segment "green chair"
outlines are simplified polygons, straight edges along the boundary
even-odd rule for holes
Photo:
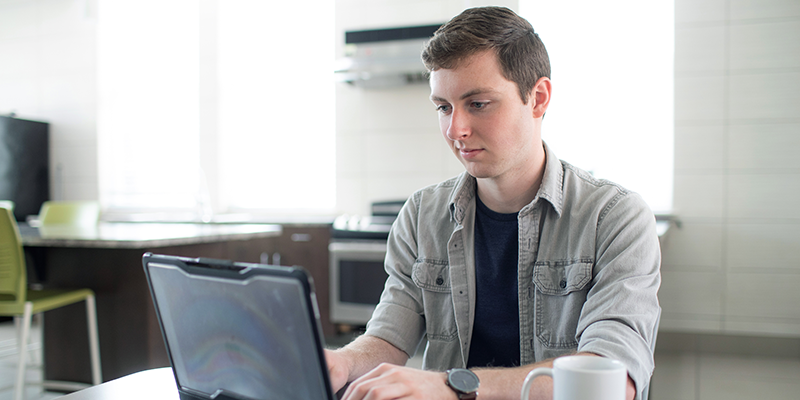
[[[39,214],[39,221],[41,225],[61,225],[84,226],[92,226],[96,225],[99,219],[100,209],[98,202],[88,201],[47,201],[42,204]]]
[[[14,207],[15,205],[13,201],[7,200],[0,200],[0,208],[5,208],[10,210],[13,212]]]
[[[0,316],[14,316],[18,326],[21,321],[21,333],[18,337],[19,361],[15,387],[14,400],[22,400],[24,395],[26,358],[32,316],[47,311],[82,301],[86,301],[92,375],[92,383],[96,385],[102,383],[97,326],[95,300],[94,292],[88,289],[66,290],[49,289],[43,290],[31,290],[27,288],[27,280],[25,260],[18,228],[12,213],[8,208],[0,208]],[[57,383],[51,387],[61,386]]]

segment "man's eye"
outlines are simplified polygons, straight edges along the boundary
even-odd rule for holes
[[[477,109],[481,109],[486,107],[488,104],[488,102],[472,102],[472,107]]]
[[[445,113],[449,112],[450,108],[448,105],[441,105],[437,106],[436,110],[441,113]]]

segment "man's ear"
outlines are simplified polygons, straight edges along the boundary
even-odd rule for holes
[[[542,118],[548,108],[552,90],[552,85],[550,79],[546,77],[541,77],[534,86],[529,95],[529,102],[532,108],[534,118]]]

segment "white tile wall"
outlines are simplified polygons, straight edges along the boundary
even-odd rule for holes
[[[731,335],[756,335],[764,337],[796,337],[798,329],[800,329],[800,325],[795,319],[775,318],[762,318],[751,316],[726,316],[723,324],[722,331]]]
[[[666,400],[754,399],[767,395],[772,399],[796,399],[799,387],[796,377],[800,375],[800,340],[746,336],[733,336],[702,334],[661,334],[655,356],[656,369],[652,381],[651,399]]]
[[[746,169],[751,170],[768,169],[781,170],[786,172],[797,171],[800,167],[800,157],[797,157],[797,151],[800,147],[800,123],[770,124],[761,123],[759,124],[735,125],[729,127],[728,134],[727,166],[732,169]]]
[[[722,297],[725,290],[724,281],[724,275],[721,271],[709,272],[687,271],[682,270],[672,271],[666,266],[662,271],[662,286],[659,292],[660,302],[666,313],[675,314],[692,315],[698,318],[710,320],[718,319],[722,312]]]
[[[722,125],[712,125],[698,126],[693,125],[689,126],[675,126],[674,137],[674,155],[676,174],[704,172],[721,174],[724,166],[724,129]]]
[[[795,0],[730,0],[730,16],[731,20],[761,19],[770,18],[781,18],[800,17],[800,3]]]
[[[719,333],[723,328],[722,314],[713,315],[709,314],[700,315],[696,314],[690,314],[676,313],[669,311],[663,311],[661,316],[659,332],[682,332],[705,333]]]
[[[673,206],[675,211],[685,218],[714,218],[718,219],[723,217],[723,209],[725,192],[724,189],[724,183],[725,177],[720,174],[675,174],[674,179],[674,185]]]
[[[795,39],[800,36],[800,21],[790,20],[765,23],[757,23],[734,25],[730,27],[730,67],[731,71],[753,69],[795,68],[800,67],[800,41]]]
[[[705,331],[733,335],[752,335],[800,338],[800,291],[795,290],[800,281],[800,261],[794,255],[800,243],[800,162],[796,155],[800,145],[800,54],[796,38],[800,36],[800,2],[789,0],[676,0],[675,178],[674,211],[685,224],[671,233],[663,253],[662,269],[664,277],[660,294],[663,308],[662,331]],[[684,393],[674,398],[749,398],[759,390],[770,391],[757,381],[751,384],[757,391],[742,389],[736,379],[723,380],[711,374],[712,385],[694,386],[695,395],[686,397]],[[720,309],[717,321],[708,311]],[[782,390],[797,389],[790,381]]]
[[[682,223],[681,228],[669,232],[669,244],[662,252],[662,268],[676,268],[687,269],[692,271],[701,270],[707,271],[720,269],[722,265],[723,247],[723,238],[724,232],[722,223],[716,222],[707,223],[690,221]]]
[[[720,25],[689,27],[676,31],[675,38],[675,73],[691,72],[722,71],[725,66],[725,27]]]
[[[711,75],[691,76],[676,74],[675,81],[675,122],[676,126],[680,124],[703,122],[711,122],[718,123],[722,121],[725,115],[725,77],[717,75]]]
[[[698,369],[698,357],[693,353],[685,352],[683,353],[673,353],[657,354],[656,359],[656,370],[651,385],[652,390],[651,395],[653,400],[694,400],[698,384],[695,379]]]
[[[772,219],[776,220],[793,219],[800,222],[800,196],[800,170],[794,173],[750,174],[730,175],[727,197],[728,201],[728,216],[732,218],[753,219]]]
[[[790,273],[796,272],[796,258],[794,251],[797,245],[796,238],[800,237],[800,223],[780,223],[768,224],[738,224],[732,223],[727,225],[725,239],[727,243],[726,252],[727,267],[732,272]]]
[[[797,106],[800,102],[800,71],[795,70],[789,71],[778,70],[770,73],[736,74],[730,76],[730,84],[728,88],[729,104],[727,117],[733,122],[743,122],[740,120],[763,119],[794,119],[798,118]]]
[[[797,378],[797,373],[800,360],[775,358],[776,357],[753,357],[744,362],[739,357],[719,355],[699,356],[698,363],[699,375],[698,398],[706,400],[729,400],[762,398],[777,399],[789,399],[792,394],[800,393],[800,382]]]
[[[800,274],[782,273],[745,273],[729,272],[727,276],[726,299],[726,310],[728,315],[738,317],[746,317],[770,319],[782,319],[800,321],[800,308],[796,302],[797,290],[800,284]]]
[[[719,22],[724,21],[726,16],[727,0],[700,0],[691,2],[687,1],[675,0],[675,14],[676,24],[680,25],[683,24],[700,23]]]

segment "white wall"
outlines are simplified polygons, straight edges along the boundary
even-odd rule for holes
[[[675,212],[683,222],[682,228],[672,232],[665,247],[662,266],[663,283],[660,295],[663,309],[661,329],[732,334],[762,334],[800,337],[800,262],[795,256],[800,241],[800,127],[800,2],[793,0],[676,0],[675,176],[674,199]]]
[[[97,173],[96,105],[96,53],[95,4],[94,0],[0,0],[0,114],[16,113],[18,117],[50,122],[51,196],[56,199],[91,200],[98,198]]]
[[[429,100],[430,90],[426,83],[390,89],[361,89],[340,82],[336,87],[337,173],[337,206],[343,213],[368,215],[370,202],[377,200],[405,199],[417,189],[445,180],[463,171],[463,167],[447,147],[438,127],[437,113]],[[519,1],[511,0],[496,2],[449,0],[385,0],[381,1],[363,0],[337,0],[336,7],[337,56],[343,56],[344,31],[444,23],[466,8],[488,4],[503,5],[516,10]]]

